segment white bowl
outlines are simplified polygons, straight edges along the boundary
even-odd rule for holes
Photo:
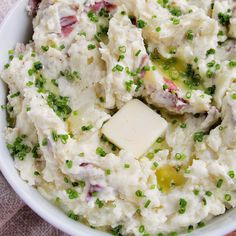
[[[13,160],[9,153],[4,140],[4,132],[6,125],[6,116],[5,112],[1,110],[0,113],[0,151],[1,155],[0,160],[0,170],[14,190],[25,203],[41,217],[59,229],[70,235],[83,236],[105,236],[109,234],[95,230],[94,230],[82,224],[69,219],[63,212],[43,198],[36,190],[25,183],[19,176],[14,166]],[[26,7],[28,0],[19,0],[18,2],[8,15],[0,27],[0,50],[1,54],[0,59],[0,70],[2,70],[4,65],[8,62],[8,50],[14,48],[17,42],[28,42],[32,34],[32,28],[31,19],[27,16]],[[221,216],[216,217],[203,228],[192,233],[189,236],[199,235],[204,236],[214,236],[226,234],[236,229],[236,209],[232,209],[225,214]],[[6,103],[6,97],[7,89],[3,82],[0,81],[0,103],[1,105]]]

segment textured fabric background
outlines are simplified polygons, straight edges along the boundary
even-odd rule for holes
[[[27,206],[21,201],[8,184],[0,172],[0,236],[68,236],[53,227],[43,220],[38,216]],[[0,0],[0,23],[6,15],[9,10],[18,0]],[[236,232],[233,233],[228,236],[236,236]]]

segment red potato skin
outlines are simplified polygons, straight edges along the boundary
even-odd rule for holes
[[[73,31],[74,27],[74,26],[78,21],[76,16],[74,15],[70,16],[63,17],[60,19],[61,29],[62,35],[65,37],[69,36],[69,34]]]
[[[177,108],[176,109],[176,111],[180,111],[182,109],[186,106],[188,102],[184,99],[181,96],[180,98],[177,92],[179,91],[179,89],[173,81],[169,79],[165,78],[164,79],[164,80],[166,84],[168,87],[167,89],[169,93],[171,93],[170,99],[171,99],[173,103],[173,107]],[[178,102],[180,102],[183,104],[181,105],[177,105]]]
[[[90,9],[94,12],[96,13],[100,11],[103,7],[104,8],[109,12],[110,12],[116,9],[117,7],[118,6],[114,4],[107,1],[103,1],[105,0],[98,2],[96,2],[92,5],[90,5]]]
[[[178,88],[173,81],[170,80],[165,78],[164,80],[167,85],[170,92],[174,91],[178,91],[179,89]]]

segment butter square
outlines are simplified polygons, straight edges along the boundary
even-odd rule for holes
[[[126,104],[115,114],[112,117],[108,122],[106,122],[102,128],[102,133],[107,137],[109,141],[116,145],[118,147],[127,151],[131,153],[136,157],[140,157],[150,148],[157,138],[163,135],[168,125],[165,119],[158,114],[141,101],[137,99],[133,99]]]

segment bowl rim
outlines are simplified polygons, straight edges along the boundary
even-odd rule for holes
[[[9,184],[14,192],[16,192],[18,196],[22,199],[25,204],[29,206],[32,210],[44,220],[58,229],[70,235],[83,236],[92,236],[90,235],[99,236],[106,236],[110,235],[108,233],[92,229],[90,227],[79,222],[75,222],[71,223],[72,220],[68,218],[68,222],[61,222],[56,215],[51,214],[47,214],[46,207],[41,207],[38,203],[25,193],[23,189],[19,188],[17,185],[18,182],[14,180],[9,172],[0,159],[0,170],[2,174]],[[201,233],[202,229],[193,231],[193,233],[189,234],[181,234],[184,235],[195,236],[199,235],[204,236],[209,236],[224,235],[236,229],[236,221],[231,220],[230,224],[222,226],[216,229],[213,229],[208,232]],[[9,20],[23,3],[23,1],[26,7],[28,0],[18,0],[4,18],[0,25],[0,36],[4,28],[8,23]],[[41,196],[42,200],[46,202],[52,206],[56,208],[53,204],[49,202],[44,198],[41,195],[38,191],[30,186],[31,191],[37,191],[37,194]],[[1,142],[0,145],[0,150],[7,147],[5,145],[3,148],[3,143],[6,144]],[[71,224],[77,225],[76,229],[71,228]],[[2,80],[0,83],[6,84]],[[19,175],[20,181],[23,181]],[[8,152],[8,156],[11,157],[11,156]],[[225,215],[230,213],[224,213]],[[62,211],[58,209],[60,212]],[[66,213],[61,212],[64,214]],[[68,225],[69,220],[70,222]]]

